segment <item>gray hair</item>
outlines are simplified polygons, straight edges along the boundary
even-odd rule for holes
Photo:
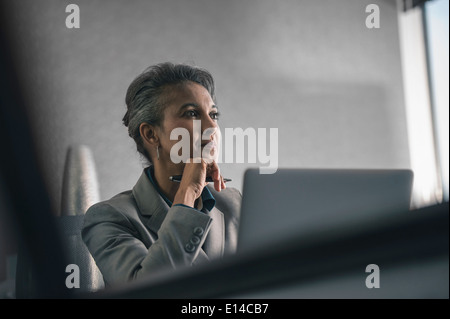
[[[148,123],[155,126],[161,126],[163,120],[164,108],[165,104],[163,100],[164,89],[171,85],[182,84],[188,82],[195,82],[205,87],[215,102],[215,87],[213,77],[207,70],[197,67],[184,64],[175,64],[168,62],[151,66],[133,80],[127,91],[125,101],[127,106],[127,110],[122,120],[124,125],[128,128],[129,135],[136,143],[138,152],[142,154],[151,163],[151,159],[144,147],[139,128],[142,123]]]

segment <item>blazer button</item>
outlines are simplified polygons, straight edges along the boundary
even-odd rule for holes
[[[191,240],[190,238],[190,243],[196,246],[201,242],[199,241],[201,241],[199,237],[195,236],[192,236]]]
[[[191,253],[195,251],[196,247],[196,246],[191,243],[189,243],[185,245],[185,251],[189,253]]]
[[[204,234],[204,229],[201,227],[195,227],[193,231],[194,235],[201,236]]]

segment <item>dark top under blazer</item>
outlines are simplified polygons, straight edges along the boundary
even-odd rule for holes
[[[132,190],[123,192],[106,201],[100,202],[90,207],[86,213],[82,235],[83,240],[87,246],[102,274],[106,285],[129,281],[158,271],[162,269],[173,268],[201,263],[236,251],[240,208],[242,196],[238,190],[228,187],[220,192],[215,191],[213,187],[207,186],[216,200],[216,206],[210,211],[205,213],[182,205],[176,205],[169,207],[150,181],[144,170],[140,178]]]

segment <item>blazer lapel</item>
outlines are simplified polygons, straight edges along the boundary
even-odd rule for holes
[[[169,207],[162,197],[159,195],[158,191],[154,188],[144,170],[141,176],[136,184],[133,189],[133,194],[139,208],[141,215],[145,216],[147,220],[145,224],[152,232],[157,233],[163,221],[166,216]]]
[[[144,170],[141,176],[132,191],[146,227],[156,235],[167,214],[169,207],[162,197],[159,195],[158,191],[154,188]],[[224,250],[225,233],[224,226],[224,216],[222,212],[215,207],[208,213],[212,219],[211,227],[203,245],[195,262],[195,264],[201,263],[210,259],[217,258],[223,256]]]
[[[206,239],[202,247],[210,259],[218,258],[223,256],[224,252],[225,233],[224,226],[224,216],[222,212],[215,207],[208,213],[212,219],[211,227]]]

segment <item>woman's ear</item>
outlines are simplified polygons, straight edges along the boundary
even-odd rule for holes
[[[159,138],[157,134],[154,126],[148,123],[141,123],[139,128],[140,134],[144,144],[149,146],[154,147],[159,145]]]

